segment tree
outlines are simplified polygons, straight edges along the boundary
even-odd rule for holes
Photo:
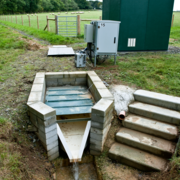
[[[97,9],[101,9],[102,7],[102,2],[100,2],[96,0],[97,1],[90,1],[90,3],[93,8],[94,10],[94,8]]]
[[[74,0],[62,0],[65,6],[65,10],[67,11],[71,10],[75,10],[79,9],[78,5],[77,4]]]
[[[92,9],[92,8],[89,2],[85,0],[75,0],[75,1],[78,5],[80,9]]]

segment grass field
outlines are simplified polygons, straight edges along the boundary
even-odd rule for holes
[[[180,27],[180,12],[176,12],[172,13],[174,14],[174,20],[173,27]]]
[[[102,12],[101,10],[97,10],[95,11],[84,11],[84,14],[80,14],[80,18],[83,19],[99,19],[100,16],[102,16]],[[46,18],[47,15],[49,19],[50,18],[55,18],[55,16],[54,15],[50,15],[50,13],[39,13],[38,15],[37,13],[39,20],[39,29],[42,30],[44,29],[47,23]],[[27,14],[25,15],[17,15],[17,24],[23,25],[22,24],[22,19],[21,19],[23,16],[23,22],[24,26],[29,26],[29,22]],[[31,23],[31,27],[36,28],[37,28],[37,16],[33,15],[34,16],[30,15]],[[57,14],[59,13],[55,13],[55,15],[61,16],[77,16],[77,14],[72,14],[69,11],[67,15],[65,12],[63,12],[59,15]],[[84,34],[84,24],[88,24],[91,22],[89,21],[81,21],[81,34]],[[50,24],[50,30],[51,32],[55,32],[55,23],[54,21],[50,21],[49,26]],[[16,16],[13,15],[12,18],[12,22],[15,23],[16,23]],[[11,22],[11,15],[7,16],[6,17],[7,21]]]

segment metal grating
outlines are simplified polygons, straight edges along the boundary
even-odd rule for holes
[[[70,37],[77,37],[77,16],[57,16],[57,31],[58,35],[60,35]]]

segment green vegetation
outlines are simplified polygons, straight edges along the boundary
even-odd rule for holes
[[[82,42],[82,39],[80,38],[75,38],[65,37],[58,35],[55,34],[51,32],[39,30],[31,27],[23,26],[16,24],[14,24],[10,22],[2,22],[6,25],[12,27],[16,29],[18,29],[30,35],[34,35],[33,36],[49,42],[52,44],[70,44],[78,42]]]
[[[21,171],[20,169],[21,163],[20,161],[21,157],[19,152],[13,151],[13,146],[15,147],[16,144],[12,143],[8,143],[6,142],[0,141],[0,177],[3,179],[21,179]]]
[[[5,27],[1,25],[0,26],[0,49],[23,49],[26,45],[24,41],[20,40],[19,39],[19,34],[15,33],[16,32],[12,33],[12,32],[7,30],[7,27]]]
[[[6,123],[6,119],[0,116],[0,126],[4,125]]]
[[[0,14],[19,14],[26,13],[45,12],[56,12],[73,10],[84,9],[90,9],[94,8],[98,9],[102,8],[102,2],[96,1],[95,2],[91,1],[90,2],[85,0],[38,0],[34,1],[28,0],[0,0],[0,5],[1,3],[0,10]]]
[[[28,0],[9,0],[3,1],[5,0],[0,0],[0,5],[1,3],[0,10],[0,14],[13,14],[26,13],[45,12],[49,12],[53,11],[56,12],[61,11],[78,10],[79,8],[81,9],[85,9],[100,8],[102,4],[102,2],[91,2],[84,0],[38,0],[34,1]]]
[[[180,47],[180,12],[174,12],[174,20],[173,27],[171,29],[171,34],[170,38],[173,38],[171,39],[170,40],[170,45],[176,46]]]
[[[121,81],[127,82],[131,84],[135,84],[140,88],[141,88],[154,91],[177,96],[180,96],[180,54],[169,54],[157,52],[158,53],[137,53],[132,55],[124,56],[120,57],[120,58],[117,63],[118,67],[118,73],[114,75],[115,78]]]
[[[0,26],[0,63],[0,82],[4,82],[5,80],[11,76],[11,74],[14,70],[15,69],[11,67],[10,64],[12,62],[16,59],[19,54],[23,53],[26,46],[26,43],[23,41],[19,39],[19,34],[8,29],[8,28],[1,25]]]

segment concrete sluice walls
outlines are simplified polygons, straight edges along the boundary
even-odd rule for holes
[[[95,103],[91,110],[91,116],[90,139],[90,154],[95,155],[100,155],[103,149],[104,144],[109,130],[111,125],[111,121],[113,117],[114,99],[112,95],[101,80],[94,71],[77,71],[75,72],[41,72],[36,74],[30,94],[27,102],[29,113],[30,119],[32,123],[37,129],[37,135],[41,141],[41,142],[47,151],[48,159],[53,160],[59,157],[59,145],[57,131],[57,117],[56,110],[45,104],[46,88],[51,87],[57,87],[70,85],[71,86],[86,86],[89,90],[92,95],[94,99]]]

